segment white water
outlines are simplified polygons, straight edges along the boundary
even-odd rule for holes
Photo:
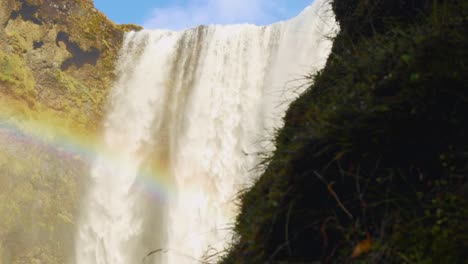
[[[117,71],[119,77],[113,89],[103,138],[106,151],[95,161],[92,171],[92,185],[84,202],[76,240],[75,264],[138,264],[153,250],[162,249],[145,259],[145,263],[181,264],[195,263],[206,255],[224,249],[232,239],[231,230],[237,209],[235,199],[237,192],[249,185],[257,174],[253,169],[259,160],[256,153],[271,150],[271,145],[265,143],[271,136],[273,129],[281,125],[281,119],[289,103],[304,88],[296,88],[306,81],[288,82],[322,68],[330,50],[331,43],[326,38],[336,26],[333,18],[323,0],[317,0],[314,5],[292,20],[263,27],[244,25],[200,27],[180,32],[164,31],[145,31],[126,34]],[[171,187],[164,187],[163,199],[156,199],[138,184],[142,165],[155,160],[162,164],[171,178]]]

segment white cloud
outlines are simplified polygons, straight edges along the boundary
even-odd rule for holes
[[[197,0],[189,0],[184,3],[180,3],[160,8],[153,9],[149,17],[143,24],[145,28],[172,29],[183,29],[193,27],[198,25],[215,24],[250,23],[261,24],[267,24],[277,20],[285,15],[287,11],[285,7],[290,0]]]

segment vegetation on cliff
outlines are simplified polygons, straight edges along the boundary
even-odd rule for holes
[[[468,2],[460,0],[416,0],[404,1],[382,0],[333,0],[332,5],[341,29],[334,41],[333,50],[324,69],[310,79],[314,82],[305,93],[291,105],[285,118],[285,125],[277,134],[275,151],[268,160],[265,172],[252,188],[241,195],[241,211],[235,227],[236,239],[224,258],[223,263],[355,263],[466,263],[468,243],[468,138],[468,22]]]
[[[131,25],[116,25],[95,9],[92,1],[87,0],[75,1],[23,0],[2,0],[0,12],[0,58],[2,65],[2,72],[0,78],[0,92],[3,98],[9,98],[18,102],[27,102],[33,115],[38,112],[47,112],[50,118],[68,120],[73,120],[74,127],[70,129],[81,128],[84,132],[87,130],[94,131],[99,127],[106,96],[114,77],[114,66],[123,37],[124,31],[141,29],[137,26]]]
[[[0,0],[0,264],[25,264],[36,263],[59,264],[67,263],[73,252],[73,241],[79,196],[89,168],[87,163],[71,155],[65,148],[88,147],[76,144],[91,141],[100,127],[106,98],[114,77],[114,66],[125,31],[141,29],[133,25],[116,25],[95,9],[92,0],[61,1],[57,0]]]

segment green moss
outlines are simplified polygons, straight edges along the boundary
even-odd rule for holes
[[[82,157],[71,157],[58,148],[54,148],[54,138],[67,138],[74,142],[78,140],[74,136],[79,135],[79,142],[89,142],[89,150],[100,128],[104,102],[114,78],[114,66],[123,37],[123,30],[97,11],[90,0],[65,1],[55,0],[7,0],[2,2],[0,13],[1,26],[0,35],[0,120],[4,131],[0,136],[0,240],[0,263],[17,264],[42,263],[55,264],[66,263],[73,252],[73,242],[76,220],[76,210],[79,202],[80,180],[88,169]],[[59,69],[61,64],[73,55],[61,41],[57,42],[58,32],[66,32],[81,50],[88,51],[95,47],[100,53],[96,65],[85,64],[80,67],[70,67],[63,71]],[[14,137],[5,136],[5,132],[14,132]],[[42,45],[34,46],[35,41]],[[27,139],[27,144],[22,140]]]
[[[61,84],[70,92],[74,94],[75,94],[80,91],[89,89],[86,86],[76,79],[63,72],[60,70],[56,70],[56,78],[60,84]]]
[[[83,111],[85,105],[89,105],[93,111],[100,111],[99,107],[101,104],[100,98],[103,96],[100,90],[96,89],[91,89],[82,82],[66,73],[60,70],[56,70],[55,77],[60,84],[70,95],[71,100],[65,105],[64,110],[71,115],[71,119],[75,120],[78,123],[82,124],[86,124],[91,117],[87,116],[96,112]]]
[[[72,161],[51,153],[45,147],[38,144],[24,144],[17,142],[9,142],[5,147],[5,138],[0,137],[0,141],[4,147],[0,150],[0,176],[2,185],[0,189],[0,237],[7,242],[2,244],[0,251],[1,260],[5,263],[15,263],[19,264],[34,263],[47,263],[54,264],[65,263],[72,247],[73,228],[70,226],[76,218],[76,202],[78,194],[78,187],[76,181],[79,171],[79,164],[72,165]],[[63,231],[67,229],[69,233]]]
[[[21,54],[28,50],[28,45],[26,39],[22,37],[22,36],[15,32],[11,32],[8,36],[8,40],[11,44],[12,48],[13,48],[16,54]]]
[[[32,1],[8,0],[0,15],[4,20],[6,26],[4,31],[0,31],[0,51],[4,51],[5,56],[16,56],[21,60],[25,70],[31,69],[37,82],[35,86],[40,96],[33,96],[29,94],[17,94],[22,90],[16,88],[22,80],[15,81],[15,89],[9,89],[15,79],[9,78],[1,78],[5,83],[3,91],[18,100],[36,108],[31,111],[48,108],[55,111],[57,115],[65,114],[86,126],[91,130],[96,132],[100,125],[103,114],[104,101],[114,79],[114,67],[123,38],[124,30],[138,29],[138,26],[119,26],[109,20],[101,13],[95,9],[92,1],[85,0],[64,2],[60,1]],[[89,62],[83,63],[78,62],[88,50],[92,53]],[[67,46],[63,39],[59,39],[59,34],[66,35],[75,46]],[[62,65],[62,75],[57,73],[57,65]],[[35,42],[42,43],[41,47],[33,48]],[[74,56],[81,57],[75,60]],[[73,53],[78,50],[82,52]]]
[[[31,71],[24,63],[24,60],[20,56],[12,54],[7,54],[1,51],[0,52],[0,67],[2,70],[0,73],[0,81],[7,88],[8,92],[17,97],[32,101],[36,95],[35,84],[35,80]]]
[[[125,32],[134,31],[139,31],[143,29],[144,28],[138,25],[132,24],[123,24],[118,26]]]

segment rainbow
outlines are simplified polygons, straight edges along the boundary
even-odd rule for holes
[[[4,141],[33,147],[38,148],[61,159],[84,163],[92,166],[96,159],[104,160],[109,166],[122,162],[116,155],[105,151],[103,145],[96,140],[79,132],[64,132],[59,128],[54,127],[46,121],[40,122],[40,120],[30,120],[21,122],[13,122],[0,117],[0,138]],[[170,181],[168,172],[164,165],[159,161],[152,161],[141,169],[133,188],[143,190],[159,201],[166,201],[173,191],[174,188]]]

